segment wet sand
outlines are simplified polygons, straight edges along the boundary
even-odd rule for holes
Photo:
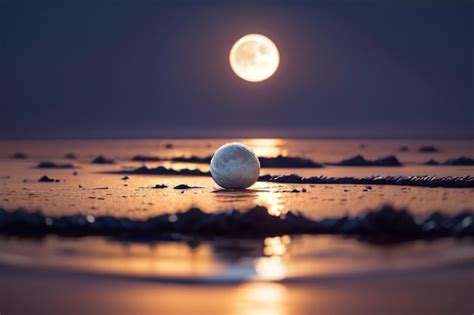
[[[245,210],[257,205],[266,206],[273,214],[284,213],[290,210],[302,212],[306,216],[317,219],[336,216],[361,214],[369,209],[376,209],[385,204],[408,208],[415,215],[428,215],[435,210],[444,210],[451,214],[474,208],[472,200],[473,188],[457,189],[370,185],[371,189],[364,185],[332,185],[290,184],[258,182],[247,191],[225,192],[216,185],[210,177],[163,176],[129,175],[129,180],[122,180],[123,175],[102,173],[107,171],[119,169],[122,165],[105,165],[77,164],[81,168],[74,170],[61,169],[47,170],[33,168],[34,162],[5,160],[0,163],[0,190],[2,194],[0,206],[9,209],[24,208],[28,210],[41,210],[44,214],[55,215],[63,215],[68,214],[125,216],[133,218],[145,218],[168,212],[185,211],[192,207],[198,207],[206,212],[221,211],[231,208]],[[39,183],[38,180],[45,174],[60,181],[52,183]],[[172,188],[181,184],[203,188],[184,191]],[[345,174],[358,172],[359,168],[345,168]],[[157,185],[163,184],[169,187],[163,189],[153,189]],[[292,193],[293,189],[300,190],[304,188],[306,192]],[[72,175],[77,171],[79,175]]]

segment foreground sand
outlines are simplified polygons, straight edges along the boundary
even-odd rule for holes
[[[366,278],[356,277],[342,280],[324,281],[314,284],[245,283],[233,286],[211,285],[200,286],[164,284],[69,275],[12,268],[0,268],[0,277],[2,281],[0,288],[0,305],[2,314],[20,315],[25,314],[47,315],[62,314],[86,314],[93,315],[166,314],[170,315],[187,314],[319,314],[343,315],[348,314],[418,314],[444,315],[471,314],[474,307],[472,296],[474,288],[474,267],[472,265],[451,269],[427,271],[422,273],[404,273]]]

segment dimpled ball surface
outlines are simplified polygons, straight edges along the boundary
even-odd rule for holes
[[[246,146],[240,143],[229,143],[220,147],[213,156],[210,163],[210,171],[213,179],[218,185],[226,189],[241,189],[248,188],[256,182],[259,176],[260,168],[260,164],[256,154]]]

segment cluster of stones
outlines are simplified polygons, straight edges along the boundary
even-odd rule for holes
[[[206,213],[196,208],[181,213],[160,215],[144,220],[135,220],[110,216],[103,216],[79,215],[55,217],[47,216],[37,212],[28,212],[23,210],[9,211],[0,209],[0,234],[33,237],[54,234],[64,236],[88,236],[97,235],[131,239],[165,239],[179,235],[184,236],[189,235],[203,237],[252,237],[299,234],[336,234],[357,236],[363,238],[371,238],[376,241],[388,238],[399,241],[404,240],[443,237],[451,236],[458,237],[474,237],[474,213],[468,212],[451,216],[436,212],[425,218],[415,218],[405,210],[398,210],[389,206],[354,217],[345,217],[324,219],[318,221],[309,219],[297,213],[291,212],[278,216],[270,215],[265,207],[257,206],[244,213],[235,210],[213,213]]]

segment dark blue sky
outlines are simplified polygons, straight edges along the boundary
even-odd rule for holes
[[[474,38],[474,1],[261,1],[257,4],[243,1],[98,1],[34,1],[0,0],[0,100],[1,112],[0,137],[147,137],[170,136],[186,137],[209,136],[340,136],[347,137],[370,136],[474,136],[474,130]],[[260,83],[245,82],[234,75],[228,63],[228,53],[233,43],[245,33],[261,33],[271,38],[280,49],[281,63],[275,77]]]

